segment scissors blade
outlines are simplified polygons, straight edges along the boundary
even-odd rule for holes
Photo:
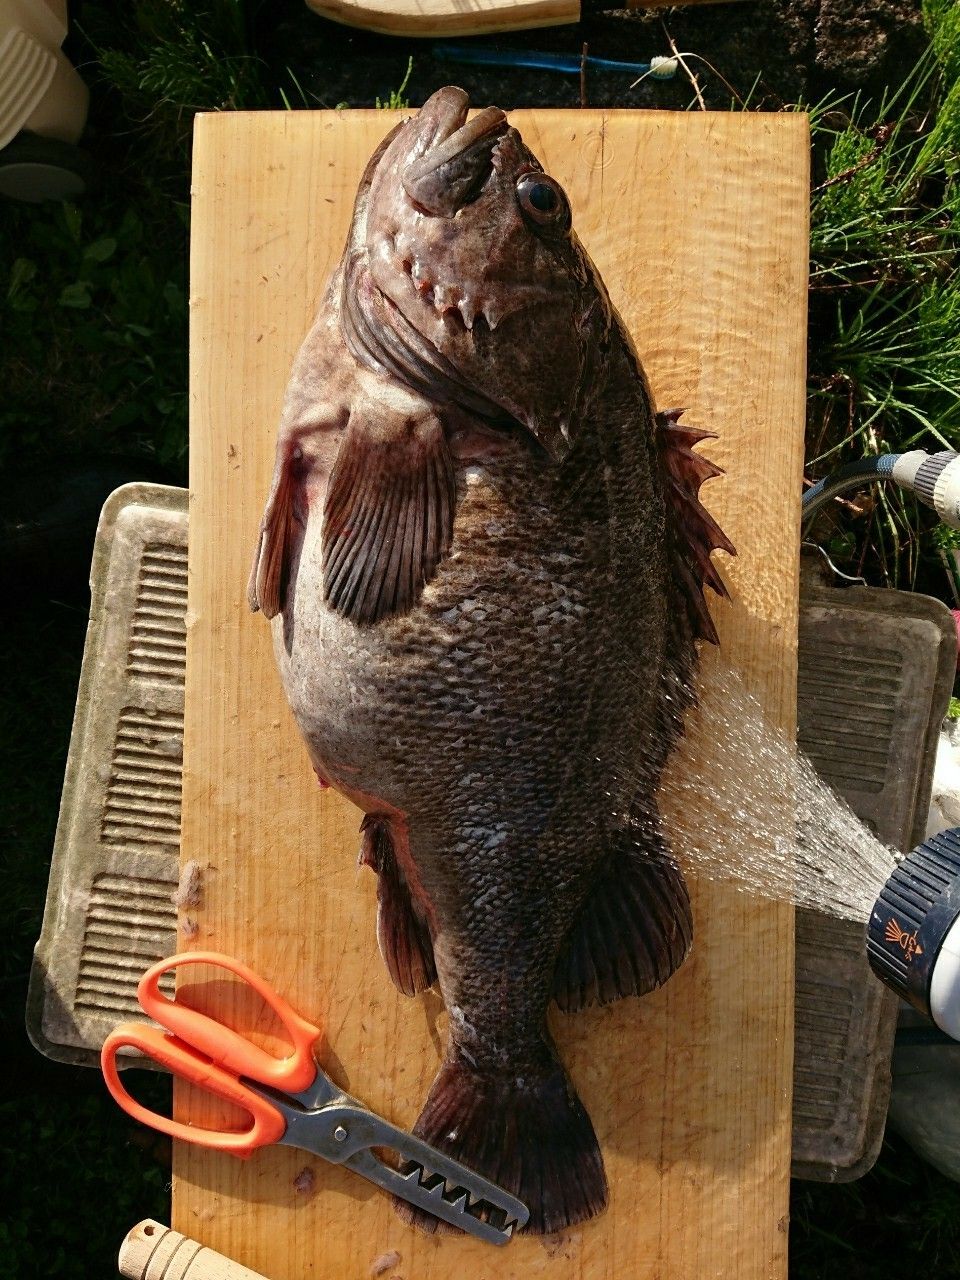
[[[343,1163],[389,1192],[457,1228],[480,1239],[499,1246],[508,1244],[515,1230],[524,1225],[529,1215],[523,1203],[492,1183],[453,1161],[448,1161],[432,1148],[427,1148],[430,1162],[408,1159],[400,1170],[386,1164],[369,1149],[357,1152]]]
[[[286,1105],[272,1093],[287,1122],[287,1131],[280,1141],[345,1165],[384,1189],[471,1234],[495,1244],[508,1244],[515,1228],[524,1226],[530,1214],[523,1202],[485,1178],[350,1099],[310,1111]],[[403,1163],[400,1168],[394,1168],[376,1156],[371,1148],[387,1148],[397,1153]]]

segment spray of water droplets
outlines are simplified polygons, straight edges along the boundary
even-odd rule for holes
[[[877,896],[895,866],[897,855],[875,838],[844,801],[818,775],[787,734],[773,724],[736,672],[713,664],[698,681],[696,706],[686,713],[686,732],[668,765],[659,789],[660,826],[679,865],[697,876],[729,884],[746,893],[865,923]],[[643,780],[643,767],[624,759],[615,762],[610,796],[615,806]],[[649,849],[656,818],[644,819],[632,811],[629,820],[636,833],[638,848]]]

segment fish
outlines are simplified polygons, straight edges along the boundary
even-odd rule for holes
[[[531,1209],[527,1231],[547,1234],[593,1218],[608,1202],[607,1180],[597,1135],[547,1028],[551,1001],[566,1013],[655,990],[678,969],[690,949],[693,925],[688,887],[660,831],[655,795],[660,773],[683,727],[700,641],[718,642],[704,589],[727,594],[711,553],[735,548],[699,500],[700,485],[721,471],[695,448],[708,433],[681,423],[681,410],[657,411],[635,346],[576,233],[568,197],[496,106],[470,115],[467,93],[447,85],[389,133],[362,173],[345,250],[292,368],[281,414],[275,468],[255,548],[248,603],[269,618],[283,687],[318,778],[362,809],[360,862],[377,876],[377,938],[389,978],[408,997],[438,985],[449,1018],[445,1053],[414,1129],[418,1136],[519,1196]],[[397,1206],[426,1230],[437,1220]]]

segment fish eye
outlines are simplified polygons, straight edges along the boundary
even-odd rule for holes
[[[569,208],[566,197],[561,187],[552,179],[541,173],[528,173],[521,176],[517,183],[517,198],[523,212],[534,222],[540,225],[554,225],[569,222]]]

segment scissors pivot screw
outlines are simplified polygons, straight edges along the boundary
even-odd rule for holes
[[[337,1141],[341,1142],[345,1141],[348,1136],[348,1131],[344,1126],[338,1125],[334,1131],[334,1136]]]

